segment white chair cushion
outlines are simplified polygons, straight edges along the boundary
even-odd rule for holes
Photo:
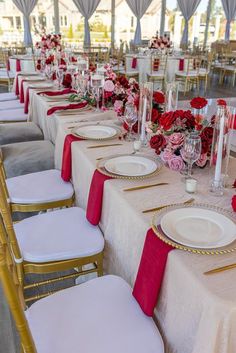
[[[15,73],[10,71],[9,70],[8,74],[6,69],[2,69],[1,71],[0,69],[0,80],[2,79],[15,78]]]
[[[196,71],[191,71],[187,73],[187,72],[182,71],[178,71],[177,70],[176,75],[184,77],[196,77],[198,76],[198,72]]]
[[[1,121],[3,122],[20,121],[26,121],[28,117],[28,115],[24,113],[24,109],[22,108],[20,109],[14,109],[0,110],[0,123]]]
[[[154,77],[160,78],[164,78],[165,74],[163,73],[165,72],[158,71],[148,74],[149,78],[150,77],[156,78]]]
[[[0,106],[0,110],[2,110],[17,109],[24,108],[24,104],[20,103],[19,100],[7,100],[9,101],[5,101],[1,102]]]
[[[228,71],[236,72],[236,66],[232,65],[226,65],[225,64],[224,69]]]
[[[2,102],[12,100],[16,100],[17,98],[18,97],[14,94],[16,93],[10,92],[6,93],[0,93],[0,102]]]
[[[14,225],[15,231],[24,260],[37,263],[46,262],[84,257],[100,253],[104,247],[104,239],[102,234],[98,227],[90,224],[85,217],[85,211],[77,207],[73,207],[71,208],[63,209],[34,216],[26,219]]]
[[[38,353],[121,353],[164,353],[163,341],[153,319],[145,315],[132,295],[132,291],[130,287],[124,280],[119,277],[109,275],[91,280],[78,286],[63,290],[36,302],[26,311],[26,315]]]
[[[129,76],[134,75],[139,75],[139,71],[133,70],[127,71],[129,70],[125,71],[124,70],[124,74]],[[120,71],[121,73],[123,72],[121,71]]]
[[[202,76],[208,75],[210,72],[209,70],[204,68],[200,68],[199,71],[199,75]]]
[[[29,204],[45,203],[50,202],[61,200],[70,199],[73,195],[73,187],[71,183],[63,181],[61,177],[61,172],[55,169],[53,170],[48,170],[22,175],[7,179],[6,182],[9,193],[10,201],[14,203]]]

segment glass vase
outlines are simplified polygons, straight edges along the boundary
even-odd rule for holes
[[[147,136],[146,127],[147,129],[147,123],[151,121],[152,111],[153,86],[153,82],[147,82],[140,85],[140,92],[139,107],[138,128],[139,137],[142,147],[147,146],[148,141]]]
[[[178,101],[179,83],[177,82],[170,82],[172,83],[167,83],[166,87],[165,100],[165,110],[168,111],[173,111],[177,110]]]

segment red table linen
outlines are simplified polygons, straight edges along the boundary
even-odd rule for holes
[[[19,93],[20,97],[20,103],[24,103],[24,87],[23,86],[24,82],[25,82],[27,81],[23,79],[21,82],[20,91]]]
[[[184,59],[179,59],[179,71],[184,71]]]
[[[149,229],[146,235],[145,241],[137,275],[133,290],[133,295],[139,304],[144,313],[148,316],[153,316],[154,309],[156,305],[161,287],[168,255],[170,251],[174,249],[174,248],[160,240],[151,228]]]
[[[20,72],[21,70],[21,64],[20,59],[16,59],[16,72]]]
[[[86,216],[88,221],[93,225],[98,225],[100,221],[102,210],[103,195],[104,185],[104,181],[112,179],[112,177],[104,175],[97,170],[95,170],[90,187],[89,195],[88,200]]]
[[[81,141],[82,139],[71,134],[70,134],[66,136],[64,143],[63,152],[62,163],[61,176],[64,181],[70,181],[72,174],[72,161],[71,148],[71,144],[76,141]]]
[[[28,114],[29,102],[29,86],[26,91],[26,96],[24,102],[24,113],[27,114]]]
[[[53,114],[55,112],[59,110],[59,111],[64,110],[77,109],[84,108],[87,104],[87,102],[80,102],[82,103],[75,104],[71,104],[64,106],[58,106],[50,108],[47,112],[47,114],[48,116]]]
[[[137,59],[135,56],[132,60],[132,64],[131,65],[132,69],[136,69],[137,65]]]
[[[38,95],[42,95],[43,94],[49,96],[55,96],[67,94],[71,93],[75,93],[76,91],[69,88],[66,89],[58,91],[45,91],[37,93]]]

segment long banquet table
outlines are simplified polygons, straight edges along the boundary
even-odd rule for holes
[[[160,296],[155,311],[156,319],[164,338],[167,353],[231,353],[236,352],[236,270],[229,271],[205,277],[204,272],[210,269],[235,262],[235,254],[212,256],[197,255],[178,250],[173,250],[169,254]],[[142,210],[166,204],[183,202],[190,197],[185,191],[180,174],[163,167],[159,174],[145,181],[113,180],[106,181],[104,189],[102,215],[100,225],[106,241],[104,262],[105,272],[120,275],[133,286],[138,267],[146,233],[150,226],[152,214],[143,214]],[[40,125],[48,139],[52,139],[56,146],[55,160],[56,168],[60,169],[64,139],[67,134],[71,132],[71,126],[79,126],[87,121],[99,120],[103,123],[116,124],[116,120],[110,111],[96,116],[90,113],[74,116],[55,114],[47,117],[45,112],[52,104],[46,101],[44,97],[37,95],[35,90],[31,90],[30,94],[31,100],[30,119],[36,121]],[[89,141],[73,142],[72,147],[72,180],[74,185],[77,205],[86,208],[88,195],[92,176],[96,168],[97,158],[120,153],[131,153],[133,149],[132,144],[121,140],[121,145],[110,148],[87,149],[87,147],[96,143]],[[195,175],[198,180],[198,192],[194,197],[197,202],[212,204],[231,210],[231,198],[234,192],[232,189],[227,189],[223,197],[215,197],[208,192],[209,186],[209,177],[207,169],[194,169]],[[154,182],[169,182],[169,185],[127,193],[123,191],[124,188]],[[230,168],[236,176],[236,167],[235,158],[230,159]],[[154,156],[154,151],[146,148],[143,153]],[[49,126],[53,127],[53,133],[49,133]]]

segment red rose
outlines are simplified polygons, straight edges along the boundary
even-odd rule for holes
[[[117,80],[120,84],[122,86],[125,88],[129,88],[129,83],[125,76],[121,76],[117,78]]]
[[[179,113],[180,118],[185,121],[186,127],[189,129],[193,129],[195,125],[195,119],[191,111],[189,110],[185,111],[178,111]]]
[[[160,115],[157,109],[152,109],[152,114],[151,121],[156,124],[156,122],[157,124],[159,119],[161,115],[161,113]]]
[[[217,105],[222,106],[227,106],[227,104],[225,100],[223,99],[218,99],[217,101]]]
[[[233,184],[233,188],[236,188],[236,178]]]
[[[54,57],[55,56],[51,55],[46,59],[45,64],[48,65],[52,64],[54,60]]]
[[[37,64],[36,68],[37,70],[41,70],[41,64]]]
[[[209,143],[207,139],[202,138],[201,140],[202,146],[201,154],[205,154],[208,153],[210,145],[209,147]]]
[[[196,97],[194,98],[190,101],[190,103],[191,107],[195,109],[201,109],[205,107],[208,103],[208,102],[205,98],[201,97]]]
[[[213,131],[214,131],[212,127],[205,127],[202,131],[200,136],[201,136],[202,139],[207,140],[210,145],[212,143],[213,135]]]
[[[138,133],[138,122],[137,122],[133,125],[132,130],[134,133]],[[129,127],[127,123],[124,122],[123,127],[125,130],[129,131]]]
[[[173,124],[176,120],[178,116],[176,113],[171,111],[172,112],[167,112],[161,115],[160,120],[159,118],[159,123],[165,131],[166,130],[170,130]]]
[[[216,116],[217,115],[213,115],[211,119],[211,123],[214,127]]]
[[[232,198],[232,200],[231,204],[234,211],[236,212],[236,196],[235,194]]]
[[[63,82],[63,86],[67,88],[71,88],[72,79],[71,74],[68,73],[64,75]]]
[[[60,60],[60,65],[66,65],[66,63],[64,59],[62,57]]]
[[[165,137],[161,134],[157,134],[159,135],[155,135],[151,137],[150,142],[150,147],[154,149],[155,149],[157,154],[160,154],[161,150],[166,146],[166,141]]]
[[[165,96],[164,96],[163,92],[159,91],[157,91],[153,93],[153,99],[154,103],[160,104],[164,104],[165,100]]]

